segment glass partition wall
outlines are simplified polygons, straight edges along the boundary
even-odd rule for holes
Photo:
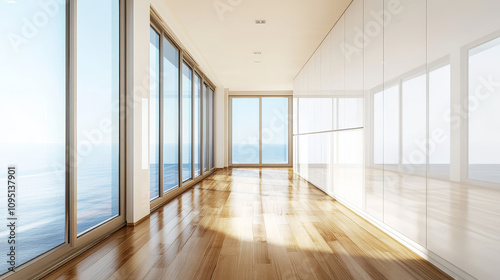
[[[213,88],[196,65],[172,39],[153,21],[150,27],[150,71],[151,75],[149,123],[150,163],[150,194],[151,204],[153,208],[160,205],[163,197],[174,191],[195,181],[212,171],[214,167],[213,156]]]
[[[0,40],[0,60],[3,66],[0,71],[0,125],[6,132],[0,138],[0,165],[3,166],[0,181],[3,186],[8,186],[9,195],[0,196],[0,204],[9,206],[9,211],[1,211],[0,218],[12,224],[12,229],[4,226],[0,230],[0,235],[6,239],[0,247],[5,254],[10,254],[8,263],[4,257],[0,265],[0,278],[19,279],[38,278],[58,261],[74,254],[124,225],[123,165],[121,156],[124,150],[123,139],[123,122],[120,117],[120,107],[124,99],[123,74],[124,27],[123,23],[124,1],[116,0],[92,1],[55,1],[47,6],[50,11],[40,8],[35,1],[0,1],[0,30],[2,34],[9,34],[10,40]],[[33,18],[33,14],[37,15],[35,24],[43,24],[43,29],[25,38],[19,33],[22,28],[20,18]],[[13,243],[6,240],[14,231]]]

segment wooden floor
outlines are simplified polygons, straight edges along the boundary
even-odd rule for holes
[[[216,173],[154,213],[146,220],[135,227],[124,228],[98,245],[51,274],[46,279],[240,279],[450,279],[447,275],[400,244],[325,194],[298,177],[289,169],[230,169]]]

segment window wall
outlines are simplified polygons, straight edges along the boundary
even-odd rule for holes
[[[66,180],[66,105],[67,99],[66,88],[66,14],[58,13],[44,28],[44,34],[39,34],[35,40],[31,39],[25,43],[12,37],[19,32],[21,25],[15,23],[24,17],[30,18],[35,10],[33,1],[20,1],[14,6],[3,0],[0,4],[0,33],[7,35],[12,32],[10,37],[15,41],[0,40],[0,126],[3,130],[0,136],[0,178],[2,193],[0,197],[2,226],[0,230],[1,244],[0,275],[5,274],[10,266],[5,260],[10,247],[7,242],[9,234],[6,224],[9,217],[21,219],[25,230],[18,233],[18,237],[16,266],[20,266],[34,258],[66,243],[68,235],[66,224],[67,214],[65,205],[67,201]],[[17,186],[17,191],[11,201],[16,203],[16,211],[7,213],[7,187]],[[13,172],[8,172],[8,167],[16,168]],[[67,4],[61,4],[60,9],[65,9]]]
[[[119,111],[113,110],[113,106],[119,103],[119,58],[120,53],[119,42],[119,1],[92,1],[77,1],[77,81],[77,152],[80,157],[77,170],[77,199],[78,234],[85,232],[117,215],[119,211]],[[99,44],[94,44],[95,40],[99,40]],[[97,11],[96,4],[100,7]]]
[[[290,165],[291,141],[291,130],[289,118],[291,115],[291,101],[290,97],[276,96],[277,97],[251,96],[245,97],[235,96],[231,96],[230,100],[231,112],[230,155],[231,165]]]
[[[208,86],[208,94],[207,99],[208,99],[207,103],[208,107],[207,109],[208,113],[207,120],[208,118],[208,133],[207,137],[208,143],[208,165],[209,169],[213,169],[215,165],[214,164],[214,92],[212,88]]]
[[[160,191],[160,111],[160,35],[152,28],[150,28],[150,70],[151,76],[150,83],[150,102],[149,106],[150,116],[149,128],[150,134],[149,133],[150,147],[150,200],[159,197]]]
[[[180,118],[179,113],[179,94],[179,75],[180,64],[179,51],[168,38],[162,37],[163,47],[163,67],[162,71],[163,75],[162,79],[163,97],[163,159],[163,176],[164,192],[167,192],[179,186],[179,149],[179,122]]]
[[[5,40],[0,40],[0,125],[7,130],[0,137],[0,165],[6,167],[0,176],[2,186],[11,186],[8,201],[5,196],[0,197],[0,202],[3,206],[10,202],[11,211],[1,211],[0,218],[16,224],[15,243],[7,243],[7,237],[11,235],[10,229],[5,226],[0,229],[0,236],[5,238],[6,242],[0,245],[5,255],[12,251],[16,260],[9,264],[3,257],[0,266],[0,278],[30,279],[62,259],[67,258],[125,224],[121,172],[122,130],[123,122],[120,117],[123,92],[121,85],[123,78],[121,55],[123,50],[122,38],[123,0],[101,1],[53,1],[43,8],[35,1],[0,1],[0,33],[7,35]]]
[[[203,126],[202,137],[202,144],[203,146],[202,151],[203,172],[206,172],[208,170],[209,166],[208,161],[209,163],[208,150],[208,141],[209,137],[208,133],[209,129],[208,127],[209,119],[209,114],[208,109],[209,107],[208,102],[209,90],[209,86],[206,84],[204,84],[203,89],[202,98],[202,102],[203,106],[202,111],[203,118],[202,122]]]
[[[201,156],[202,158],[201,151],[201,135],[202,131],[201,126],[202,115],[201,106],[201,102],[202,94],[201,96],[202,86],[202,80],[200,76],[196,72],[194,83],[194,98],[193,103],[194,101],[193,124],[193,154],[194,172],[194,176],[197,177],[201,175]]]
[[[271,97],[267,98],[262,98],[262,164],[289,164],[289,139],[290,135],[288,122],[289,114],[289,98],[279,97]]]
[[[232,114],[231,118],[232,124],[232,139],[231,143],[232,164],[259,164],[260,162],[260,98],[256,97],[257,98],[232,98]]]
[[[182,68],[182,181],[186,181],[192,178],[192,139],[192,121],[193,123],[192,115],[193,109],[192,111],[193,101],[192,103],[193,78],[192,80],[193,73],[192,69],[184,62]]]
[[[196,179],[213,171],[213,131],[213,90],[202,72],[193,65],[197,65],[189,57],[185,57],[182,49],[153,21],[150,27],[150,60],[151,76],[149,125],[150,159],[150,192],[151,206],[155,207],[161,204],[172,191],[192,183]],[[160,169],[156,171],[155,167],[157,162]]]

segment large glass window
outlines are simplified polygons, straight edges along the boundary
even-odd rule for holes
[[[289,122],[290,114],[289,97],[231,97],[232,122],[231,129],[231,164],[236,165],[257,165],[261,164],[282,165],[286,165],[290,164],[289,153],[289,148],[290,133]]]
[[[192,67],[189,61],[184,59],[176,43],[172,40],[153,22],[150,31],[150,51],[151,83],[149,121],[150,130],[149,134],[150,154],[150,198],[154,207],[162,202],[162,198],[170,191],[190,182],[213,167],[213,147],[212,134],[213,126],[212,121],[213,92],[200,74],[199,70]],[[159,201],[154,199],[160,197]]]
[[[120,76],[119,67],[120,52],[119,43],[119,1],[105,1],[90,0],[77,2],[77,80],[77,151],[78,155],[77,170],[77,231],[79,235],[119,214],[119,110],[115,109],[119,103],[119,80]]]
[[[193,71],[187,64],[183,63],[182,72],[183,73],[182,78],[182,177],[183,181],[191,179],[192,177],[191,170],[192,172],[191,160],[192,150],[191,152],[192,144],[192,77]]]
[[[149,124],[150,124],[149,130],[150,142],[150,199],[157,198],[160,194],[159,174],[160,154],[160,133],[160,111],[159,113],[160,105],[160,35],[152,28],[150,28],[150,71],[151,75],[150,84],[150,104],[149,108],[150,112]]]
[[[208,118],[209,129],[208,133],[209,157],[209,166],[210,170],[214,168],[214,123],[213,125],[214,117],[214,111],[213,113],[214,107],[214,94],[213,90],[209,87],[208,104],[208,113],[209,111]]]
[[[500,183],[500,129],[500,98],[498,81],[500,80],[500,37],[469,50],[469,106],[468,110],[469,114],[469,161],[468,166],[469,178],[471,179],[495,183]]]
[[[288,164],[289,160],[288,159],[289,129],[288,124],[289,114],[289,106],[287,97],[271,97],[267,98],[262,98],[262,164]]]
[[[203,125],[203,172],[207,172],[209,164],[208,163],[209,159],[208,158],[208,137],[209,139],[208,130],[208,99],[208,85],[205,84],[204,86],[202,102],[203,104],[203,121],[202,119]]]
[[[0,228],[0,250],[2,255],[0,265],[0,274],[7,272],[9,265],[6,261],[10,246],[7,242],[8,232],[7,217],[19,218],[16,249],[16,267],[64,243],[66,239],[66,185],[65,180],[66,168],[65,147],[66,135],[66,28],[66,17],[64,12],[54,14],[35,37],[24,37],[21,31],[22,23],[21,19],[32,19],[35,12],[39,12],[40,8],[35,1],[18,1],[14,5],[8,1],[0,1],[0,32],[2,36],[0,43],[0,124],[2,130],[0,138],[0,181],[2,193],[0,197],[2,226]],[[7,210],[7,185],[17,187],[16,210],[11,217]],[[14,177],[8,178],[8,167],[16,167]],[[64,1],[55,8],[65,12],[66,5]]]
[[[200,76],[196,74],[194,84],[194,110],[193,114],[194,118],[193,122],[194,142],[194,153],[193,157],[194,163],[194,173],[197,178],[201,173],[201,115],[201,80]]]
[[[259,151],[260,147],[259,143],[260,135],[260,98],[232,98],[232,164],[260,164]]]
[[[164,179],[164,190],[165,192],[179,186],[179,51],[170,43],[168,39],[163,38],[163,83],[164,105],[163,116],[164,114],[163,137],[164,141],[163,145]]]
[[[31,278],[42,271],[35,268],[41,263],[27,262],[37,257],[42,257],[48,268],[63,257],[75,253],[101,237],[101,233],[125,222],[124,216],[120,212],[120,65],[120,5],[123,1],[116,0],[102,1],[90,0],[77,2],[70,13],[67,1],[0,1],[0,31],[5,37],[0,43],[0,126],[4,131],[0,137],[0,166],[6,168],[0,174],[0,182],[5,188],[6,194],[0,197],[0,204],[13,208],[0,212],[0,217],[7,223],[16,223],[15,243],[6,241],[11,229],[6,226],[0,228],[0,237],[6,237],[0,248],[5,254],[15,254],[15,264],[0,261],[0,276],[12,266],[23,275],[12,278]],[[102,225],[98,230],[90,231]]]

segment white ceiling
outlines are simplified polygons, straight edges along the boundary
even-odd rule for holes
[[[166,4],[174,13],[188,36],[215,73],[224,87],[233,90],[291,90],[293,86],[293,80],[335,23],[349,5],[352,0],[164,0]],[[254,24],[257,19],[266,19],[268,24],[262,25]],[[263,55],[254,55],[254,51],[260,51]]]

